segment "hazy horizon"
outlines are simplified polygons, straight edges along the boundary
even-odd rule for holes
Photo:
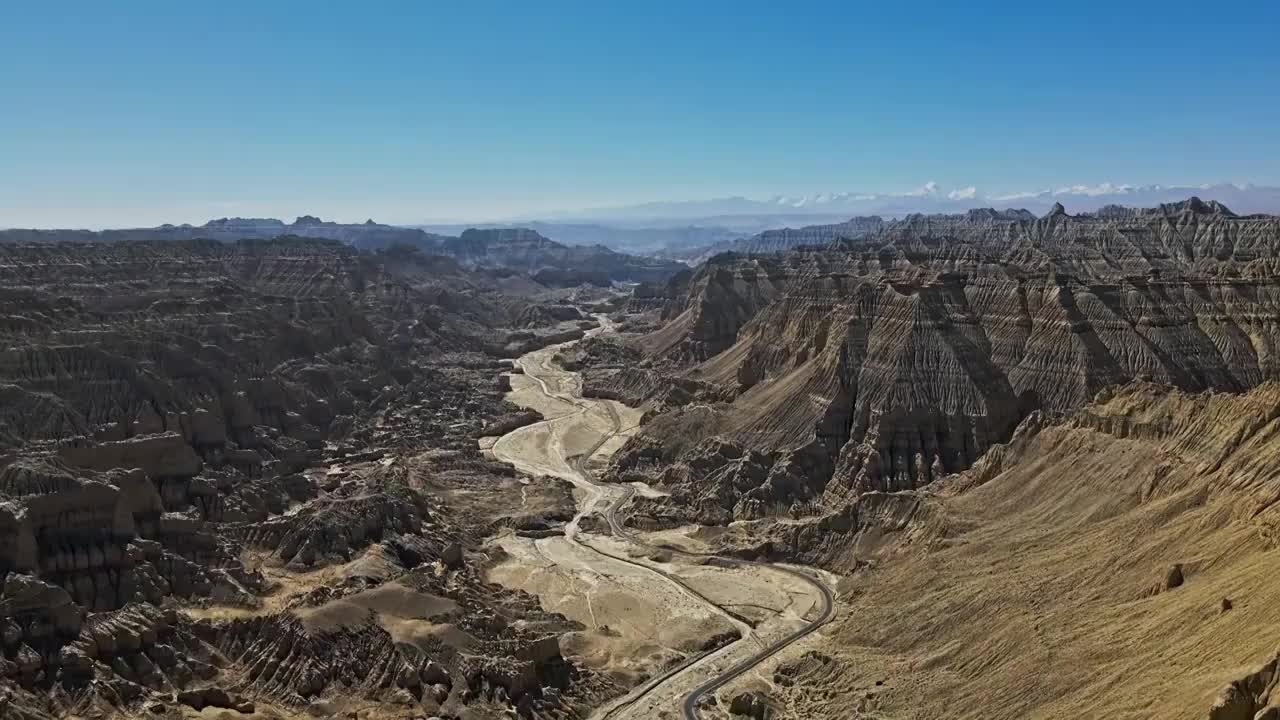
[[[1280,212],[1280,187],[1246,183],[1159,184],[1146,186],[1106,183],[988,194],[972,186],[948,189],[931,182],[904,192],[849,191],[762,197],[735,196],[650,200],[607,207],[564,209],[504,217],[466,217],[399,220],[356,211],[344,213],[331,208],[301,206],[294,208],[249,207],[249,211],[236,211],[236,205],[210,205],[203,213],[199,207],[190,208],[187,216],[144,216],[135,221],[103,222],[75,225],[11,223],[0,217],[0,228],[103,230],[178,225],[200,226],[214,220],[230,218],[293,221],[306,215],[328,222],[356,224],[372,220],[381,224],[404,226],[512,225],[544,223],[613,225],[618,227],[669,226],[687,221],[693,225],[733,224],[731,218],[767,215],[797,219],[881,214],[891,216],[915,212],[959,212],[976,208],[1041,210],[1058,201],[1070,212],[1090,212],[1109,203],[1143,207],[1181,200],[1197,195],[1239,205],[1241,212]]]

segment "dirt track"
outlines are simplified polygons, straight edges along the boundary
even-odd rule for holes
[[[537,594],[544,606],[581,622],[588,629],[563,638],[561,651],[600,671],[610,672],[635,689],[595,713],[602,718],[690,717],[698,694],[716,689],[756,663],[812,630],[830,615],[830,600],[822,585],[803,574],[749,562],[719,567],[694,554],[666,553],[659,562],[654,545],[618,525],[612,512],[627,501],[636,488],[594,483],[591,468],[604,465],[638,423],[640,412],[614,401],[581,398],[580,376],[555,366],[552,359],[562,345],[529,353],[518,360],[525,373],[513,375],[510,401],[540,411],[546,420],[508,433],[492,445],[492,454],[528,473],[558,476],[576,486],[579,511],[563,535],[535,540],[509,535],[497,540],[509,557],[491,569],[489,580]],[[580,531],[579,520],[593,512],[606,518],[614,533],[602,536]],[[606,318],[595,333],[611,330]],[[739,638],[720,648],[726,637]]]

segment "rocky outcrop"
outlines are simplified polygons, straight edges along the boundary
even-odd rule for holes
[[[419,668],[410,668],[386,632],[376,626],[362,623],[354,627],[312,632],[307,629],[303,621],[292,615],[277,615],[224,624],[202,623],[195,632],[233,662],[247,668],[247,682],[273,696],[285,698],[295,704],[318,695],[331,683],[343,682],[358,688],[390,687],[405,678],[404,685],[421,686],[407,680],[409,671],[417,675]]]
[[[107,705],[123,706],[153,691],[171,691],[215,674],[216,657],[188,631],[186,623],[172,610],[161,610],[149,604],[136,604],[127,609],[86,615],[60,590],[28,576],[12,574],[6,579],[0,599],[0,622],[3,626],[4,657],[0,662],[0,683],[8,682],[26,690],[56,683],[69,689],[86,689]],[[102,681],[89,684],[95,676]]]
[[[1280,676],[1277,672],[1277,666],[1280,662],[1280,655],[1273,658],[1227,686],[1216,700],[1208,713],[1209,720],[1273,720],[1280,717],[1280,696],[1273,697],[1277,681]]]
[[[544,419],[540,412],[532,410],[515,410],[504,415],[482,429],[479,433],[479,437],[499,437],[519,428],[539,422]]]
[[[139,468],[149,476],[156,479],[190,477],[199,473],[203,467],[201,458],[191,444],[208,447],[217,447],[217,435],[206,432],[199,437],[193,432],[186,438],[176,432],[169,431],[150,435],[143,435],[123,440],[97,443],[91,441],[67,443],[59,448],[59,455],[71,465],[97,470],[107,470],[115,468]]]
[[[775,711],[769,699],[761,693],[755,692],[742,692],[732,697],[729,703],[729,712],[736,717],[750,718],[754,720],[768,720],[775,717]]]
[[[134,599],[136,591],[132,562],[127,547],[134,538],[157,535],[162,508],[156,489],[141,470],[109,474],[98,480],[81,479],[54,465],[15,463],[0,470],[0,527],[6,542],[0,554],[0,569],[37,573],[41,578],[65,589],[80,604],[95,610],[115,609]]]
[[[695,273],[686,271],[675,275],[668,282],[661,316],[666,326],[644,339],[643,345],[650,354],[681,363],[700,362],[723,351],[733,344],[741,327],[782,293],[793,278],[791,272],[774,257],[746,257],[728,254],[711,259]]]
[[[696,402],[716,402],[731,398],[733,393],[726,393],[723,388],[687,378],[677,378],[654,368],[637,349],[616,340],[593,337],[576,344],[556,355],[556,362],[567,369],[581,372],[583,379],[582,393],[587,397],[612,399],[636,406],[646,404],[651,413]]]
[[[347,479],[326,493],[323,501],[308,503],[294,513],[267,520],[236,524],[227,530],[249,546],[271,548],[282,561],[304,568],[349,560],[353,553],[371,544],[399,534],[419,535],[430,511],[423,497],[407,487],[404,467],[387,467],[358,479]],[[438,548],[430,556],[439,557],[442,551]]]

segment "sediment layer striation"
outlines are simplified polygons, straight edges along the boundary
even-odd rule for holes
[[[1090,215],[1069,215],[1059,206],[1040,219],[1023,212],[982,210],[951,216],[910,216],[863,237],[769,255],[724,254],[672,279],[665,292],[662,327],[636,343],[657,367],[731,392],[731,403],[690,403],[637,437],[616,461],[616,474],[659,472],[678,491],[671,505],[717,521],[839,505],[865,492],[910,489],[971,466],[992,444],[1006,440],[1021,419],[1038,410],[1057,415],[1080,407],[1104,387],[1140,379],[1190,390],[1244,390],[1280,376],[1275,346],[1280,339],[1280,217],[1235,215],[1222,205],[1195,200],[1144,210],[1109,208]]]

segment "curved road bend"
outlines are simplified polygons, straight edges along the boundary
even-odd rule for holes
[[[698,707],[703,698],[748,672],[765,660],[813,632],[831,619],[834,613],[834,595],[826,585],[804,572],[779,564],[744,560],[707,553],[694,553],[667,544],[653,545],[642,540],[617,519],[617,511],[634,497],[635,488],[626,486],[605,511],[605,518],[613,534],[641,548],[664,551],[688,557],[713,558],[721,565],[738,567],[757,566],[788,574],[810,585],[818,592],[822,605],[819,616],[802,627],[703,682],[683,697],[682,714],[685,720],[700,720]],[[612,428],[584,453],[573,459],[571,465],[591,495],[571,524],[575,536],[579,519],[594,507],[594,500],[606,494],[605,486],[598,484],[585,462],[607,442],[623,430],[620,419],[609,402],[600,402],[607,412]],[[526,361],[531,353],[517,360],[521,368],[537,383],[543,395],[575,405],[579,410],[573,414],[586,414],[593,406],[581,396],[581,382],[575,383],[571,393],[554,393],[547,382],[536,371],[544,369]],[[669,680],[716,651],[693,656],[644,685],[630,696],[610,709],[603,717],[608,718],[637,702]],[[577,541],[575,537],[569,539],[581,546],[615,560],[640,567],[660,575],[693,596],[723,612],[727,612],[674,575],[624,557],[614,555]],[[606,318],[597,316],[602,324],[591,335],[609,330],[612,326]],[[571,341],[554,347],[558,349],[571,346]],[[741,621],[735,614],[727,613],[736,620]]]
[[[703,698],[743,675],[768,658],[810,634],[833,617],[835,596],[827,586],[804,572],[779,564],[744,560],[707,553],[693,553],[669,544],[651,545],[639,539],[616,520],[616,512],[629,501],[636,491],[628,486],[628,492],[618,498],[607,510],[606,518],[612,531],[631,542],[648,548],[659,549],[687,557],[712,558],[722,565],[741,566],[752,565],[786,573],[803,581],[817,590],[822,600],[822,607],[819,617],[696,687],[685,696],[682,706],[683,717],[687,720],[699,720],[698,705]],[[631,698],[628,704],[640,698]]]

